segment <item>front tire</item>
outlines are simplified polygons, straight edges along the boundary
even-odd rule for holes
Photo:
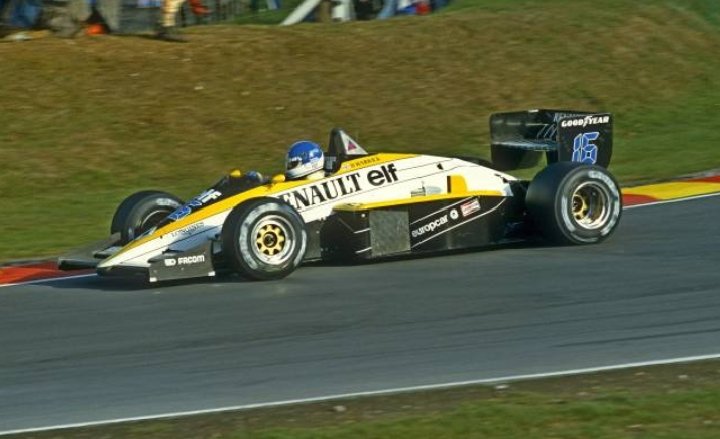
[[[298,267],[305,254],[307,243],[307,235],[303,220],[294,208],[280,200],[272,198],[256,198],[243,203],[234,208],[224,222],[221,235],[223,254],[232,268],[243,276],[253,280],[271,280],[285,278]]]
[[[545,238],[552,243],[562,245],[573,244],[580,245],[600,242],[610,236],[618,225],[622,211],[622,201],[619,185],[612,175],[602,167],[571,162],[562,162],[548,165],[531,181],[526,198],[527,210]]]
[[[152,190],[136,192],[124,199],[116,210],[111,223],[111,233],[121,233],[121,245],[125,245],[156,225],[183,204],[182,200],[175,196],[166,192]]]

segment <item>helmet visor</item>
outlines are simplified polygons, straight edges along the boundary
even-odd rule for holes
[[[286,170],[291,170],[301,165],[303,161],[302,157],[295,156],[297,157],[288,158],[286,165]]]

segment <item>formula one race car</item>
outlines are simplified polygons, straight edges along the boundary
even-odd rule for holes
[[[58,259],[62,269],[95,267],[100,275],[140,272],[153,281],[215,275],[222,268],[256,280],[282,279],[307,260],[362,260],[488,246],[539,238],[556,245],[597,243],[608,237],[618,225],[622,210],[619,186],[607,169],[612,151],[612,115],[573,111],[535,110],[491,115],[491,163],[481,159],[410,154],[368,153],[341,129],[332,130],[322,179],[289,181],[282,174],[269,179],[256,172],[242,173],[237,169],[187,203],[162,191],[141,191],[122,200],[112,220],[110,238]],[[514,178],[503,171],[535,166],[543,154],[549,163],[530,181]]]

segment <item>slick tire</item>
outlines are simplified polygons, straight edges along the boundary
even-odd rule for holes
[[[535,176],[529,186],[526,198],[526,206],[531,218],[545,239],[554,245],[577,245],[597,243],[609,237],[618,225],[622,211],[622,200],[619,186],[613,176],[602,167],[570,162],[562,162],[549,165]]]
[[[151,190],[134,193],[124,199],[117,208],[111,223],[111,234],[120,232],[121,238],[120,244],[124,245],[156,225],[183,204],[182,200],[175,196],[166,192]]]
[[[252,280],[271,280],[284,278],[294,271],[300,264],[305,254],[307,243],[307,234],[303,220],[294,208],[283,201],[272,198],[258,198],[244,202],[233,209],[224,222],[221,235],[223,254],[229,266],[241,275]]]

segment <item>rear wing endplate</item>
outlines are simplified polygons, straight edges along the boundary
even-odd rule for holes
[[[610,113],[596,113],[580,111],[539,109],[526,111],[499,113],[491,115],[490,122],[492,163],[501,170],[509,170],[534,167],[538,162],[543,153],[548,163],[567,161],[594,164],[607,168],[612,155],[612,132],[613,118]]]

